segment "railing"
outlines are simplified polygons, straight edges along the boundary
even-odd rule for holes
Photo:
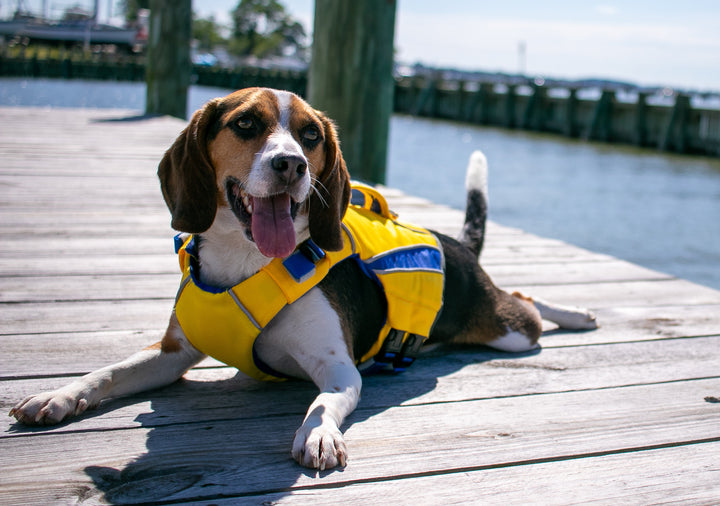
[[[670,151],[720,156],[720,109],[694,106],[689,95],[675,93],[661,98],[661,103],[646,93],[564,87],[555,88],[535,85],[498,84],[432,80],[425,78],[402,78],[397,81],[395,92],[395,112],[485,125],[552,133],[574,138],[599,141],[624,143]]]

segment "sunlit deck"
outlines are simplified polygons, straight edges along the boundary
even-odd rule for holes
[[[110,402],[72,422],[49,428],[29,429],[4,416],[0,438],[0,504],[238,504],[334,504],[567,503],[646,504],[658,502],[718,503],[720,492],[720,292],[560,242],[491,223],[482,263],[500,287],[595,310],[602,328],[588,332],[548,331],[539,353],[516,355],[481,349],[452,349],[428,354],[400,376],[366,377],[361,403],[344,426],[351,459],[345,469],[317,473],[300,467],[289,457],[293,435],[316,392],[314,385],[298,382],[264,385],[208,359],[168,388]],[[26,395],[60,386],[78,375],[120,359],[158,339],[166,326],[179,280],[168,217],[155,174],[158,160],[185,124],[173,118],[132,118],[128,111],[0,108],[0,393],[4,412]],[[406,219],[452,234],[459,232],[463,213],[387,189],[391,207]]]

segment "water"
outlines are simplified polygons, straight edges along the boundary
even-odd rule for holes
[[[546,237],[556,238],[598,252],[605,253],[683,278],[720,289],[720,159],[669,155],[653,151],[568,140],[552,136],[399,116],[394,116],[391,125],[387,185],[460,209],[464,206],[464,173],[469,154],[476,149],[484,150],[489,162],[490,218],[498,223],[516,227]],[[37,79],[31,80],[0,78],[0,105],[126,108],[142,111],[145,105],[145,84]],[[192,86],[189,96],[189,114],[211,98],[226,94],[227,90]]]
[[[25,106],[42,106],[80,108],[113,108],[130,109],[142,112],[145,108],[145,84],[140,82],[89,81],[79,80],[45,79],[0,78],[0,105]],[[228,90],[210,87],[192,86],[188,95],[188,118],[197,109],[210,99],[227,94]]]
[[[551,136],[404,117],[394,117],[391,127],[388,185],[458,208],[464,207],[464,173],[469,155],[474,149],[483,149],[489,161],[490,218],[499,223],[516,227],[546,237],[557,238],[594,251],[609,254],[664,272],[720,289],[720,159],[670,155],[654,151],[568,140]]]

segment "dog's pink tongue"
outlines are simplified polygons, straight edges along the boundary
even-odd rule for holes
[[[268,257],[284,258],[290,255],[296,247],[295,232],[291,215],[291,198],[286,192],[285,193],[266,198],[252,197],[252,236],[261,253]]]

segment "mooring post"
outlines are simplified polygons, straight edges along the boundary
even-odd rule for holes
[[[374,183],[385,183],[389,123],[393,108],[394,82],[393,74],[394,36],[396,0],[371,0],[355,1],[315,0],[314,39],[309,75],[308,98],[313,106],[325,112],[338,123],[344,158],[352,177]]]
[[[455,109],[453,112],[452,119],[458,121],[467,121],[467,117],[471,114],[467,106],[469,95],[466,89],[466,83],[463,79],[457,82],[457,90],[455,96],[456,101],[455,104]]]
[[[437,110],[436,110],[438,81],[433,77],[428,77],[418,95],[417,100],[413,108],[412,114],[416,116],[422,116],[435,117]]]
[[[190,47],[192,20],[191,0],[150,0],[150,21],[147,51],[146,80],[146,113],[169,115],[185,119],[187,114],[187,94],[192,70],[190,56]]]
[[[508,84],[505,97],[504,110],[504,116],[503,125],[507,128],[515,128],[517,123],[516,120],[516,86],[513,84]]]
[[[686,152],[687,148],[687,129],[686,125],[689,114],[690,106],[690,99],[688,95],[680,93],[676,95],[674,106],[665,131],[660,140],[659,147],[662,150],[673,150],[680,153]]]
[[[523,114],[522,127],[523,129],[540,131],[544,130],[546,97],[547,91],[544,85],[533,83],[531,85],[533,92],[529,98]]]
[[[578,98],[577,97],[577,88],[571,86],[568,90],[568,96],[566,100],[566,107],[565,111],[563,133],[568,137],[572,138],[577,136],[577,127],[576,122]]]
[[[607,142],[611,141],[612,137],[612,111],[615,99],[615,92],[610,90],[603,90],[601,96],[596,104],[589,126],[585,135],[586,140],[595,140]]]
[[[492,83],[482,83],[479,88],[478,92],[479,104],[479,112],[476,121],[482,125],[489,125],[491,122],[491,104],[494,92],[494,87]]]
[[[638,146],[645,146],[647,143],[647,113],[648,109],[647,104],[647,100],[648,92],[638,92],[635,112],[634,131],[634,144]]]

